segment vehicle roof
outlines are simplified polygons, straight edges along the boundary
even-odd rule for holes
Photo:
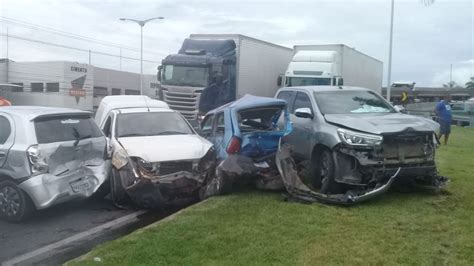
[[[145,108],[165,108],[169,109],[169,106],[165,102],[153,99],[147,96],[139,95],[115,95],[113,96],[108,96],[104,97],[100,103],[95,117],[96,123],[100,125],[102,121],[106,118],[110,111],[119,109],[134,108],[140,107]]]
[[[229,108],[239,110],[259,107],[272,106],[279,105],[286,106],[286,101],[281,99],[272,98],[266,97],[262,97],[246,94],[241,98],[237,100],[224,105],[213,110],[209,111],[209,113],[216,113]]]
[[[150,112],[177,112],[173,110],[165,108],[154,108],[139,107],[135,108],[129,108],[116,110],[120,113],[126,114],[127,113],[131,113]]]
[[[323,91],[373,91],[370,89],[361,87],[345,86],[297,86],[293,87],[285,87],[280,90],[303,90],[308,92]]]
[[[91,112],[85,111],[69,108],[51,107],[35,106],[6,106],[0,108],[0,112],[2,112],[14,115],[25,117],[30,120],[34,119],[41,116],[53,115],[64,114],[84,114],[91,115]]]

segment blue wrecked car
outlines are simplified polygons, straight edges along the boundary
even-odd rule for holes
[[[202,121],[199,134],[213,143],[216,151],[217,168],[215,178],[209,181],[205,197],[229,192],[236,183],[242,183],[255,182],[257,187],[262,189],[277,190],[284,188],[282,181],[275,163],[275,155],[278,150],[280,139],[292,131],[286,100],[246,95],[244,97],[208,112]]]

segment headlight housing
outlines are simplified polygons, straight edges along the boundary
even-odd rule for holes
[[[341,140],[346,144],[353,146],[360,146],[364,147],[377,146],[381,145],[383,140],[383,137],[379,135],[375,135],[357,132],[339,128],[337,132]]]
[[[215,163],[216,157],[216,153],[214,148],[212,146],[208,151],[205,156],[200,159],[198,165],[198,171],[200,172],[205,171],[212,167]]]
[[[124,149],[119,149],[113,153],[112,160],[112,165],[118,170],[119,170],[128,164],[128,156]]]

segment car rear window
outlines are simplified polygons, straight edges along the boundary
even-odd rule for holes
[[[279,128],[277,124],[278,121],[283,112],[283,106],[275,106],[273,107],[267,107],[257,108],[242,110],[237,113],[238,124],[241,132],[264,131],[278,131],[283,129]]]
[[[103,136],[101,132],[90,116],[86,115],[68,115],[66,116],[61,116],[47,117],[36,119],[34,122],[37,140],[39,144],[53,143],[55,142],[72,141]]]

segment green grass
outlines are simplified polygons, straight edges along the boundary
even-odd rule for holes
[[[474,153],[474,129],[458,128],[454,127],[450,145],[439,147],[437,160],[441,174],[452,177],[446,193],[436,194],[423,192],[409,193],[391,192],[371,201],[352,207],[330,206],[316,203],[311,205],[284,202],[279,194],[252,191],[214,198],[185,210],[171,218],[99,247],[72,264],[95,265],[94,257],[101,257],[101,264],[112,265],[150,265],[167,264],[194,265],[301,264],[354,264],[365,265],[369,264],[456,265],[474,265]]]

